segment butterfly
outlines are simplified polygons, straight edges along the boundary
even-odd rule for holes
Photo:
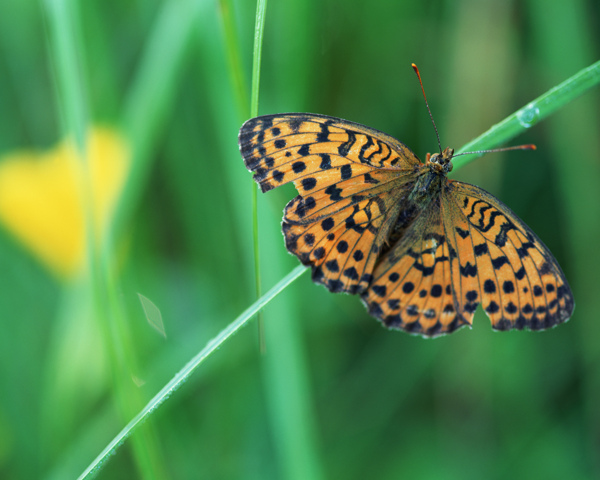
[[[292,181],[299,195],[285,206],[282,227],[286,248],[312,270],[312,279],[332,291],[360,295],[370,314],[388,327],[428,337],[450,333],[464,326],[471,326],[474,313],[480,303],[495,330],[525,329],[542,330],[569,320],[574,308],[573,295],[561,268],[548,249],[529,227],[498,199],[479,187],[446,178],[452,167],[453,149],[447,148],[440,153],[428,154],[424,163],[404,144],[383,132],[346,120],[318,114],[284,113],[253,118],[244,123],[239,132],[239,148],[244,161],[263,193]]]

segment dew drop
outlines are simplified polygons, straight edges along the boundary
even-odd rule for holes
[[[532,104],[528,104],[528,105],[519,110],[516,115],[519,122],[524,128],[529,128],[534,125],[539,121],[540,117],[540,113],[539,108]]]

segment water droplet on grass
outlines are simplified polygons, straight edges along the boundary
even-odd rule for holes
[[[517,112],[517,118],[520,124],[525,128],[529,128],[537,123],[540,119],[540,115],[539,108],[532,104],[529,104]]]

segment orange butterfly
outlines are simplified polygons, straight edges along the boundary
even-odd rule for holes
[[[360,294],[369,312],[386,326],[429,337],[445,334],[472,323],[473,314],[480,302],[496,330],[522,329],[541,330],[568,320],[574,309],[573,295],[560,267],[546,246],[507,206],[479,187],[446,178],[452,168],[453,148],[428,156],[424,164],[402,143],[380,131],[342,119],[317,114],[289,113],[255,117],[242,126],[239,135],[240,151],[247,167],[264,192],[293,181],[299,195],[285,207],[282,227],[287,249],[312,269],[312,281],[325,285],[330,291]]]

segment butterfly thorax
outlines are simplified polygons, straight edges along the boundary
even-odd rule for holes
[[[426,162],[419,167],[419,172],[413,188],[408,197],[409,203],[418,205],[420,209],[425,209],[433,199],[438,198],[446,181],[447,174],[452,170],[453,166],[451,162],[454,150],[448,147],[441,153],[432,154],[427,153]]]
[[[387,252],[392,245],[403,236],[406,230],[411,227],[416,218],[424,211],[430,208],[431,203],[439,200],[443,189],[446,184],[447,173],[452,170],[452,165],[451,161],[454,150],[450,148],[447,148],[440,154],[427,155],[426,162],[420,165],[417,169],[417,176],[413,186],[408,196],[402,199],[403,207],[400,211],[389,237],[383,253]]]

